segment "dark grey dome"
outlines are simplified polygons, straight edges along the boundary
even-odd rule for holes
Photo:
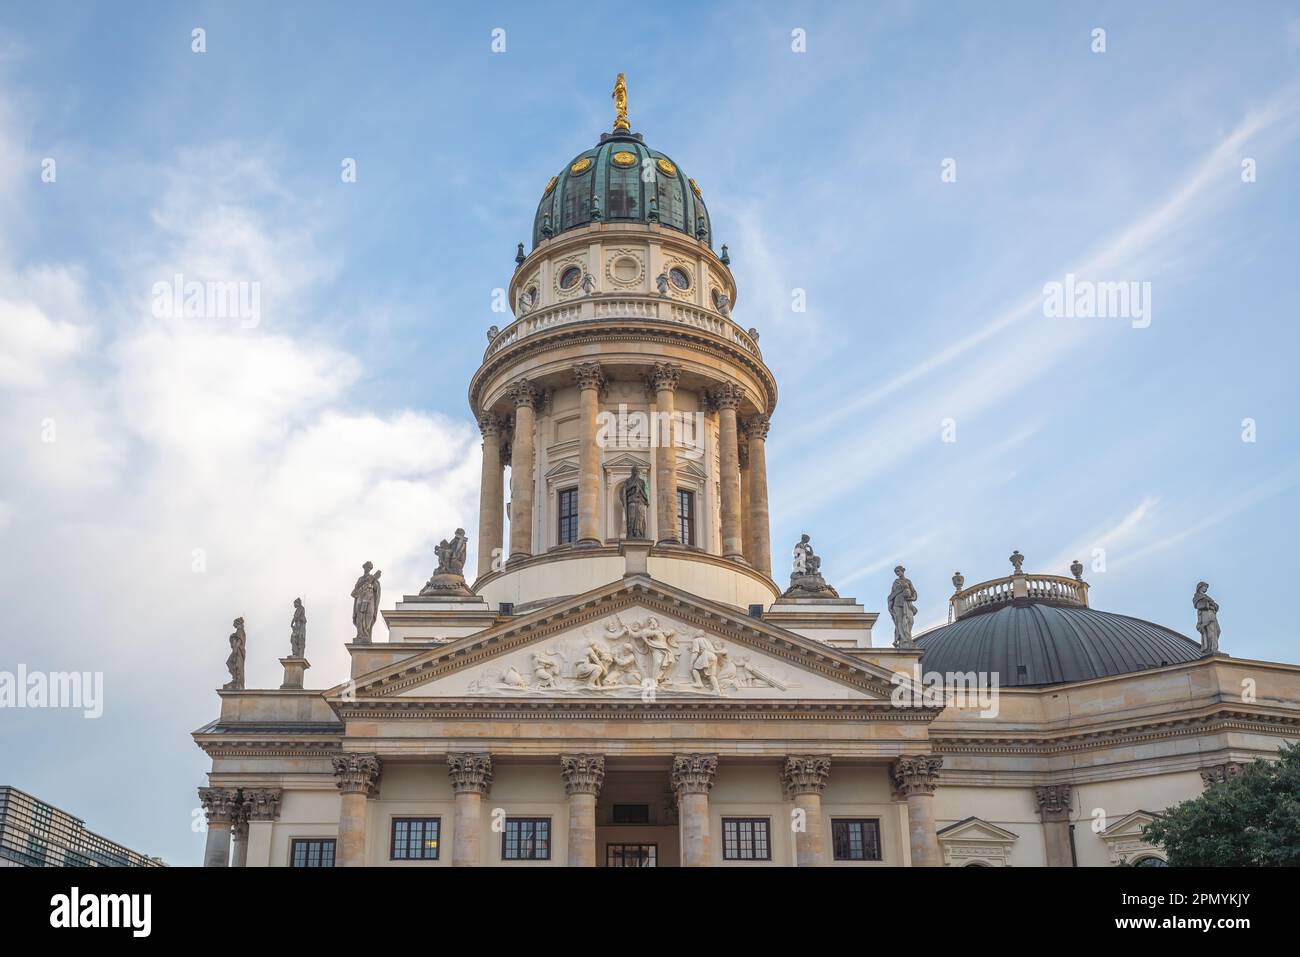
[[[996,673],[1001,687],[1055,684],[1135,672],[1166,665],[1193,661],[1200,657],[1199,644],[1176,632],[1148,621],[1086,608],[1020,600],[984,611],[978,611],[917,637],[916,644],[924,650],[921,669],[925,672],[969,672]]]

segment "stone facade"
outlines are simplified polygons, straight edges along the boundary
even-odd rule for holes
[[[303,689],[300,671],[280,689],[220,689],[220,715],[193,736],[213,764],[200,796],[208,824],[208,866],[280,866],[313,861],[345,866],[957,866],[1113,865],[1160,852],[1140,845],[1140,823],[1300,735],[1300,667],[1217,656],[1089,681],[1002,689],[992,704],[922,693],[920,647],[876,647],[870,633],[878,614],[835,592],[784,596],[773,578],[765,440],[776,429],[776,383],[753,335],[731,318],[739,303],[731,271],[706,240],[651,222],[598,222],[549,234],[519,265],[508,291],[516,319],[493,333],[468,393],[483,440],[476,579],[465,594],[407,595],[381,608],[388,639],[348,643],[352,671],[329,690]],[[648,481],[645,537],[628,539],[621,493],[635,466]]]

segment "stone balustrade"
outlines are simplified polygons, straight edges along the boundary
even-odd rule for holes
[[[526,314],[500,331],[489,344],[484,355],[484,362],[522,339],[565,325],[586,321],[628,319],[667,322],[703,330],[723,338],[760,359],[761,353],[755,340],[732,321],[715,312],[695,305],[672,300],[645,296],[592,296],[548,306]]]
[[[950,604],[955,620],[976,611],[1022,599],[1085,607],[1089,607],[1087,582],[1069,577],[1039,574],[1021,574],[986,581],[960,590],[950,598]]]

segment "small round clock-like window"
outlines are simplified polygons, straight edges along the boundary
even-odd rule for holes
[[[678,267],[673,267],[669,272],[669,278],[673,285],[682,290],[689,290],[691,283],[690,276],[685,270]]]
[[[582,273],[581,269],[576,266],[570,266],[563,271],[560,277],[559,284],[562,289],[570,289],[574,287],[581,281]]]

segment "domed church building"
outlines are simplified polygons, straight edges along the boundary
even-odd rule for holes
[[[779,395],[754,329],[744,329],[726,245],[716,247],[702,188],[679,164],[630,129],[623,76],[618,77],[614,126],[545,181],[534,217],[531,252],[521,245],[508,291],[514,321],[493,329],[467,398],[484,438],[476,568],[465,568],[468,536],[462,528],[440,543],[430,580],[389,584],[368,561],[352,588],[351,671],[326,690],[305,689],[305,618],[299,609],[280,688],[245,688],[243,619],[236,621],[218,717],[192,734],[212,763],[200,795],[208,820],[208,866],[1104,866],[1164,863],[1140,832],[1153,817],[1300,737],[1300,667],[1231,657],[1218,649],[1217,607],[1205,586],[1196,589],[1199,641],[1150,622],[1093,609],[1079,563],[1066,574],[1029,574],[1016,551],[1008,575],[969,586],[956,574],[947,625],[913,636],[916,592],[900,566],[891,593],[865,604],[836,592],[807,535],[794,548],[790,567],[772,568],[765,444]]]

